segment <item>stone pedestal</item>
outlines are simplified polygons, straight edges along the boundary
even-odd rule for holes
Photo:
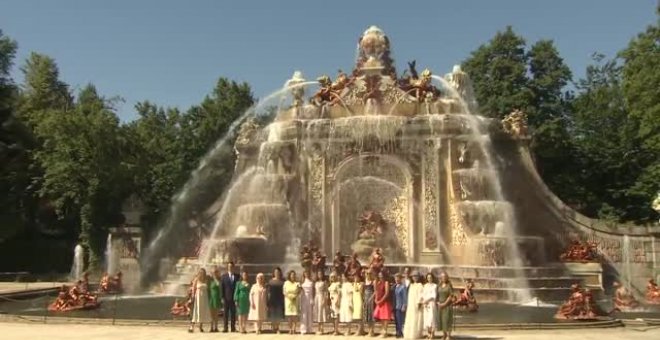
[[[582,278],[583,283],[589,288],[596,288],[603,289],[603,281],[602,276],[603,272],[603,268],[602,264],[598,263],[564,263],[564,266],[569,273],[573,276],[577,277]]]
[[[123,275],[123,283],[125,291],[131,291],[138,286],[140,275],[139,258],[142,247],[142,232],[141,228],[135,227],[120,227],[116,228],[110,228],[106,257],[107,267],[106,271],[111,275],[117,274],[115,272],[121,271]]]

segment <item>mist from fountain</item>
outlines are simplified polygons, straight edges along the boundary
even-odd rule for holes
[[[509,244],[507,248],[509,252],[508,257],[509,264],[514,268],[516,278],[515,287],[524,287],[516,290],[520,293],[509,297],[514,301],[523,302],[532,301],[529,284],[522,268],[523,264],[516,240],[517,232],[516,220],[512,205],[505,201],[500,181],[501,177],[498,170],[494,165],[491,157],[493,153],[490,136],[485,129],[489,120],[472,112],[477,110],[476,100],[473,93],[469,79],[459,79],[464,82],[462,94],[446,79],[432,74],[432,78],[440,83],[443,89],[447,90],[451,98],[455,98],[459,100],[462,111],[460,116],[464,117],[469,124],[466,130],[471,135],[470,142],[476,142],[477,146],[485,164],[481,166],[476,159],[472,169],[463,169],[455,170],[454,174],[464,178],[469,175],[471,184],[476,184],[483,195],[484,183],[490,183],[493,190],[493,201],[502,203],[485,203],[464,201],[457,203],[459,211],[468,204],[476,204],[477,209],[481,205],[496,207],[504,207],[503,213],[504,221],[497,221],[493,224],[480,224],[483,231],[487,229],[483,225],[492,225],[496,236],[503,236],[498,234],[503,233]],[[465,77],[459,66],[455,66],[453,72],[447,75],[448,78],[455,73]],[[493,215],[489,213],[486,209],[486,215]],[[490,195],[486,193],[486,198]],[[502,228],[503,223],[506,227]]]
[[[181,241],[172,236],[187,227],[185,222],[190,216],[192,200],[189,198],[209,185],[208,180],[211,176],[214,163],[220,162],[227,157],[231,157],[233,153],[233,141],[236,136],[238,127],[250,117],[256,117],[273,119],[269,104],[275,99],[280,98],[294,87],[304,87],[318,83],[314,81],[309,81],[282,88],[270,94],[248,109],[231,124],[225,133],[206,154],[200,161],[197,167],[191,174],[190,178],[179,192],[174,196],[165,222],[156,236],[145,250],[144,255],[141,259],[141,266],[146,269],[142,271],[141,283],[145,284],[154,279],[152,270],[157,269],[161,258],[165,258],[174,243]],[[215,224],[213,234],[217,233],[218,223]],[[230,183],[228,192],[231,191],[232,183]]]
[[[509,254],[507,260],[511,267],[513,267],[516,279],[515,286],[523,288],[517,289],[517,293],[510,297],[515,302],[527,302],[532,300],[528,282],[523,269],[523,264],[521,254],[516,240],[517,232],[517,223],[514,213],[508,213],[504,215],[504,222],[505,227],[503,231],[508,243],[507,249]],[[476,141],[483,155],[484,167],[487,171],[484,174],[492,185],[494,192],[494,199],[498,201],[505,201],[503,192],[499,178],[501,178],[498,169],[494,165],[491,156],[493,152],[489,134],[483,130],[485,124],[478,118],[481,116],[468,115],[468,120],[474,141]]]

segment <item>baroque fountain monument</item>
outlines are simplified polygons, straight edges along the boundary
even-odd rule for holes
[[[353,71],[321,76],[314,81],[306,81],[302,73],[297,71],[280,92],[269,122],[253,117],[242,120],[234,145],[236,168],[229,192],[199,215],[199,222],[208,232],[200,241],[198,252],[177,265],[168,282],[187,282],[191,271],[200,266],[216,265],[232,260],[246,266],[262,267],[269,272],[274,265],[294,266],[301,244],[313,243],[323,254],[356,254],[363,260],[380,247],[389,267],[437,268],[446,270],[460,288],[466,280],[474,283],[481,300],[526,299],[560,300],[569,295],[571,285],[578,282],[600,295],[609,281],[620,280],[634,289],[659,272],[660,232],[657,227],[623,226],[586,218],[568,207],[547,188],[536,171],[529,147],[529,134],[524,111],[510,112],[503,121],[481,117],[468,75],[457,66],[443,77],[428,69],[418,71],[415,62],[409,62],[407,70],[398,73],[392,58],[390,41],[383,31],[372,25],[359,39]]]

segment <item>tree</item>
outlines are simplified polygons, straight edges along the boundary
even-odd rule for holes
[[[159,218],[167,211],[172,196],[183,184],[187,178],[186,166],[184,160],[181,125],[182,115],[177,109],[163,108],[147,101],[136,104],[136,108],[139,118],[124,127],[127,140],[127,164],[130,165],[134,190],[146,206],[147,213],[144,219],[147,227],[154,226]]]
[[[636,218],[645,221],[657,220],[657,214],[650,209],[649,203],[660,190],[660,139],[660,27],[657,22],[629,42],[628,46],[619,54],[623,61],[622,76],[622,88],[624,99],[629,111],[629,119],[637,121],[639,125],[637,136],[641,145],[636,151],[642,169],[638,175],[634,184],[627,190],[627,194],[639,198],[640,206],[634,207],[636,211]],[[660,5],[655,11],[660,15]]]
[[[572,121],[570,110],[571,94],[563,91],[567,84],[571,81],[572,75],[570,70],[565,63],[551,40],[540,40],[533,45],[527,54],[529,65],[529,88],[532,94],[530,105],[527,110],[530,124],[534,129],[531,147],[534,154],[539,171],[549,187],[570,205],[579,208],[583,192],[579,172],[582,158],[574,144],[571,133]]]
[[[621,66],[616,59],[607,61],[598,54],[595,58],[595,65],[591,65],[587,68],[586,77],[578,83],[579,93],[574,101],[575,119],[575,144],[584,158],[583,185],[587,188],[588,196],[584,197],[585,213],[592,216],[622,221],[635,220],[639,217],[636,205],[644,205],[639,199],[628,194],[627,190],[635,181],[640,169],[641,160],[639,151],[640,143],[637,137],[638,121],[629,118],[628,111],[621,85]]]
[[[82,89],[74,110],[49,110],[44,112],[36,126],[37,135],[43,142],[42,148],[35,152],[35,159],[43,170],[43,181],[38,194],[52,202],[59,216],[73,215],[77,217],[77,223],[80,227],[80,242],[89,249],[90,263],[93,268],[99,264],[107,228],[120,222],[119,211],[125,191],[121,184],[126,179],[122,161],[122,141],[119,130],[119,120],[104,98],[98,96],[96,90],[91,84]]]
[[[563,91],[571,79],[571,71],[565,63],[551,40],[541,40],[535,43],[526,52],[525,40],[514,32],[510,26],[505,31],[499,32],[487,43],[481,46],[463,63],[463,67],[473,80],[475,92],[482,114],[500,119],[515,109],[521,109],[527,113],[532,133],[531,149],[534,153],[539,172],[551,189],[570,204],[576,206],[583,191],[575,174],[580,164],[579,150],[573,145],[571,132],[572,120],[570,113],[571,94]]]
[[[515,109],[527,110],[530,106],[533,94],[529,87],[529,81],[527,77],[527,65],[528,57],[525,51],[525,40],[516,34],[509,25],[504,32],[499,32],[486,44],[480,46],[476,51],[472,52],[470,58],[464,61],[462,65],[464,70],[468,73],[473,81],[475,93],[481,113],[489,117],[502,118]]]
[[[24,82],[22,94],[21,109],[21,113],[25,119],[34,125],[40,119],[44,110],[67,110],[73,107],[73,99],[68,89],[68,85],[59,79],[59,70],[54,60],[46,55],[32,52],[21,69],[24,76]]]
[[[565,118],[567,107],[567,95],[562,91],[571,80],[572,76],[570,69],[565,64],[551,40],[540,40],[533,45],[528,53],[529,69],[530,77],[528,86],[532,93],[531,102],[531,106],[528,113],[530,125],[537,127],[548,121],[558,118]]]
[[[222,77],[217,80],[216,85],[211,94],[206,96],[200,105],[194,106],[188,110],[184,123],[187,129],[185,137],[194,137],[187,140],[188,156],[195,160],[199,160],[227,131],[231,124],[243,114],[255,101],[252,95],[250,86],[246,83],[238,83]]]
[[[25,205],[29,205],[30,197],[28,188],[31,180],[28,175],[29,161],[27,150],[33,143],[31,132],[15,115],[17,94],[17,88],[10,76],[10,72],[17,48],[17,43],[5,35],[0,30],[0,162],[2,166],[0,170],[0,204],[3,208],[0,212],[0,240],[17,232],[27,223],[27,209]]]

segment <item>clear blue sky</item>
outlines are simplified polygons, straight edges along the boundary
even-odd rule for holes
[[[148,100],[163,105],[186,109],[209,93],[218,77],[223,76],[250,83],[256,96],[262,97],[279,87],[298,68],[309,80],[325,73],[332,75],[339,69],[350,70],[354,60],[357,38],[370,25],[380,26],[390,36],[394,57],[401,71],[406,61],[416,59],[419,67],[428,67],[438,74],[445,73],[468,56],[470,52],[509,24],[530,43],[542,38],[553,39],[575,76],[581,77],[593,51],[612,56],[639,32],[656,20],[655,12],[656,0],[564,0],[542,1],[519,0],[493,1],[361,1],[355,0],[343,1],[263,1],[243,0],[239,1],[99,0],[60,0],[56,1],[4,0],[0,3],[0,28],[19,43],[17,65],[33,50],[54,57],[60,68],[61,78],[75,89],[91,81],[104,96],[122,96],[127,102],[119,108],[119,115],[125,121],[135,118],[133,106],[137,101]],[[20,82],[22,78],[16,66],[13,78]]]

